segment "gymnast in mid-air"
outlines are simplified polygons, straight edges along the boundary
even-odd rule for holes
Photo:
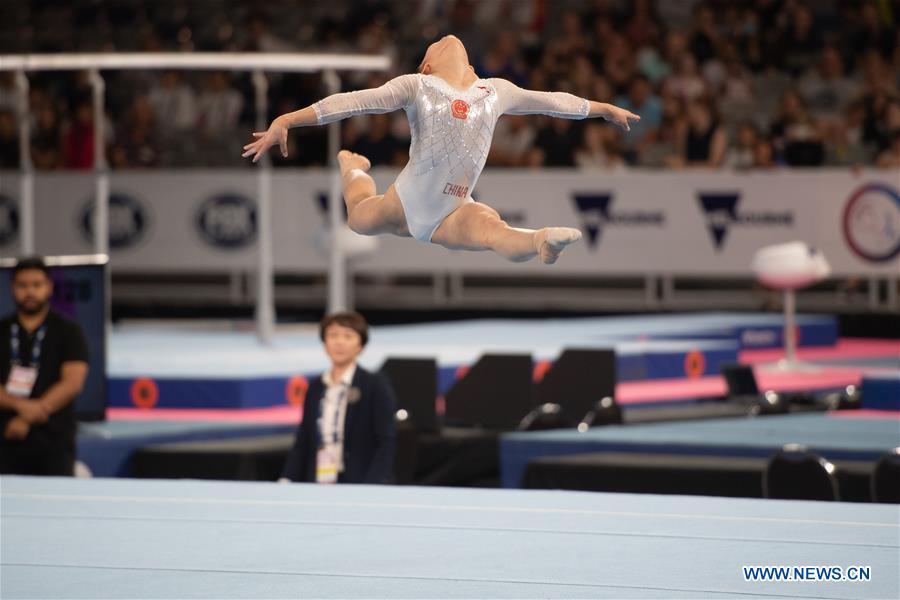
[[[516,263],[539,257],[547,265],[555,262],[564,248],[582,238],[580,230],[567,227],[546,227],[536,230],[510,227],[492,207],[472,199],[471,193],[486,162],[495,126],[501,115],[540,114],[571,119],[601,117],[625,129],[640,117],[616,106],[583,99],[567,93],[528,91],[500,78],[480,79],[471,67],[465,47],[459,39],[451,34],[430,45],[416,74],[401,75],[376,88],[332,95],[306,108],[277,117],[266,131],[253,133],[256,140],[244,146],[243,157],[253,156],[254,163],[276,144],[286,158],[288,131],[291,127],[321,125],[357,115],[405,110],[411,127],[410,161],[383,195],[378,195],[374,181],[367,173],[371,162],[364,156],[343,149],[338,156],[350,229],[362,235],[391,234],[412,237],[456,250],[492,251]]]

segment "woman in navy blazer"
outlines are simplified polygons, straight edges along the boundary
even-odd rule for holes
[[[320,324],[320,337],[332,362],[331,370],[311,382],[305,398],[302,422],[298,428],[294,444],[282,473],[282,481],[317,482],[317,456],[322,445],[322,413],[328,389],[326,382],[341,384],[353,373],[347,390],[342,397],[346,405],[343,422],[343,469],[337,474],[337,483],[390,483],[393,479],[396,401],[389,381],[382,375],[369,372],[356,365],[356,359],[368,341],[368,327],[363,317],[357,313],[347,312],[326,316]]]

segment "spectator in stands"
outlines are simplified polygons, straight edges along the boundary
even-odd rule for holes
[[[293,44],[283,39],[271,32],[267,23],[263,17],[259,15],[254,15],[250,20],[247,30],[250,38],[247,44],[246,50],[252,51],[282,53],[292,53],[298,51],[297,47]]]
[[[574,151],[580,143],[580,128],[574,125],[574,121],[567,119],[542,118],[543,123],[538,129],[535,142],[535,148],[539,153],[539,164],[548,167],[571,167],[575,165],[574,158]]]
[[[792,79],[774,64],[770,62],[764,66],[761,72],[755,74],[753,83],[754,95],[754,102],[756,110],[756,118],[763,129],[767,130],[776,119],[779,109],[781,99],[792,87]]]
[[[654,13],[653,6],[650,0],[633,0],[630,4],[629,8],[631,13],[625,26],[625,35],[627,40],[633,47],[638,48],[649,46],[657,39],[660,34],[659,18]]]
[[[828,46],[822,50],[818,66],[806,73],[799,83],[799,91],[807,103],[812,117],[818,119],[833,122],[839,120],[844,115],[849,104],[861,94],[861,87],[858,82],[844,75],[843,63],[840,54],[834,47]]]
[[[193,131],[197,123],[196,95],[191,87],[185,82],[181,73],[177,71],[170,71],[163,73],[158,84],[150,89],[148,100],[153,113],[162,153],[161,160],[164,165],[179,165],[190,159],[195,151]]]
[[[53,288],[48,269],[40,258],[27,258],[19,261],[13,270],[11,281],[16,312],[0,320],[0,430],[0,473],[9,474],[72,476],[74,471],[76,426],[72,402],[82,390],[88,371],[88,353],[85,335],[80,326],[52,310],[50,304]]]
[[[896,130],[892,135],[890,146],[879,154],[876,161],[876,166],[880,168],[895,168],[900,167],[900,130]]]
[[[0,73],[0,111],[8,111],[14,114],[18,113],[19,107],[18,94],[16,89],[15,80],[15,73],[11,71],[4,71]]]
[[[827,152],[826,162],[830,165],[847,166],[858,166],[872,163],[877,150],[874,144],[868,143],[864,140],[865,108],[861,100],[851,104],[846,111],[846,118],[830,123],[826,130],[828,137],[826,146]]]
[[[734,139],[727,152],[725,159],[725,165],[731,168],[738,169],[748,169],[753,167],[755,163],[756,153],[756,147],[759,142],[759,135],[757,129],[751,122],[744,122],[738,128]]]
[[[353,147],[353,151],[368,157],[372,165],[389,165],[394,163],[395,153],[400,152],[406,155],[407,149],[401,146],[391,131],[391,114],[376,114],[368,116],[368,129],[365,135],[360,138]]]
[[[221,72],[214,72],[207,77],[207,87],[200,95],[197,102],[197,129],[200,135],[202,154],[208,166],[223,166],[234,162],[232,157],[234,146],[240,147],[240,138],[236,138],[238,122],[244,105],[244,98],[238,91],[229,87],[229,76]]]
[[[94,164],[94,128],[93,109],[90,102],[82,102],[76,106],[75,115],[75,121],[69,125],[64,135],[64,151],[65,167],[71,169],[91,169]]]
[[[641,121],[634,124],[630,131],[624,134],[623,139],[630,162],[635,162],[638,155],[650,140],[652,135],[661,123],[663,114],[662,103],[660,98],[653,94],[649,80],[643,75],[637,75],[632,79],[627,96],[622,96],[615,99],[614,104],[642,116]]]
[[[602,126],[596,123],[588,123],[585,128],[583,144],[575,153],[575,163],[580,169],[587,170],[599,169],[604,170],[619,170],[624,168],[625,164],[620,147],[620,138],[618,132],[610,128]]]
[[[626,88],[636,72],[636,62],[633,50],[621,34],[615,33],[605,40],[603,72],[613,88],[618,91]]]
[[[759,107],[754,96],[754,86],[753,77],[740,59],[735,54],[724,65],[724,77],[721,85],[718,90],[718,109],[728,127],[732,127],[750,119],[758,118]]]
[[[46,105],[37,109],[36,127],[33,133],[31,144],[32,160],[33,166],[37,169],[48,170],[63,167],[62,140],[57,113],[51,106]]]
[[[800,75],[814,64],[822,44],[820,33],[814,26],[814,16],[809,6],[799,3],[793,3],[788,10],[788,24],[779,41],[779,49],[788,72],[795,77]]]
[[[860,20],[857,26],[853,27],[847,37],[851,48],[858,55],[873,50],[885,57],[889,57],[895,49],[897,42],[897,34],[896,29],[892,30],[883,16],[890,9],[885,9],[884,13],[879,14],[879,2],[865,1],[860,5]],[[893,19],[897,19],[896,13]]]
[[[525,116],[506,115],[500,118],[495,129],[493,141],[488,158],[488,165],[504,167],[520,167],[525,165],[528,152],[532,147],[536,136],[536,132],[529,118]]]
[[[772,137],[775,150],[781,161],[790,166],[821,166],[824,162],[824,149],[820,129],[815,121],[810,117],[802,97],[794,90],[790,90],[782,96],[779,117],[771,127],[770,133]]]
[[[684,53],[677,59],[675,75],[665,81],[664,85],[675,93],[685,101],[690,101],[705,94],[707,90],[705,82],[699,74],[696,61],[691,54]]]
[[[645,167],[662,168],[679,168],[684,166],[684,162],[678,152],[678,144],[679,136],[686,118],[684,112],[684,103],[680,97],[671,90],[665,90],[662,99],[662,120],[660,126],[650,137],[649,142],[642,150],[638,157],[638,164]]]
[[[697,5],[695,10],[690,41],[690,50],[697,64],[701,65],[717,55],[717,47],[720,43],[720,38],[714,14],[711,7],[702,3]]]
[[[727,135],[725,129],[720,124],[707,98],[698,98],[688,104],[686,121],[682,122],[678,136],[678,152],[685,165],[696,167],[717,167],[722,164],[727,147]]]
[[[160,165],[160,146],[157,136],[156,124],[153,112],[146,97],[139,95],[134,98],[129,118],[119,136],[118,146],[122,151],[126,165],[120,165],[117,153],[116,167],[124,166],[142,168],[152,167]]]
[[[526,85],[526,69],[519,54],[518,39],[515,32],[510,30],[503,30],[496,35],[487,52],[475,65],[475,70],[482,78],[497,77],[507,79],[521,86]]]
[[[768,139],[759,139],[756,143],[754,150],[754,160],[753,167],[757,169],[770,169],[777,166],[774,159],[774,151],[772,145]]]
[[[881,142],[875,164],[880,167],[886,167],[897,166],[898,156],[900,156],[900,145],[898,145],[898,139],[900,139],[900,97],[895,97],[887,101],[883,112],[885,116],[880,137]]]
[[[311,382],[303,408],[303,419],[297,431],[294,445],[289,455],[280,482],[359,483],[389,484],[393,477],[396,401],[390,384],[384,377],[357,366],[356,361],[368,341],[368,326],[363,316],[353,311],[327,315],[320,323],[320,336],[332,365],[325,373]]]
[[[19,138],[15,119],[11,111],[4,110],[0,112],[0,168],[7,169],[19,168],[20,164],[20,155]]]

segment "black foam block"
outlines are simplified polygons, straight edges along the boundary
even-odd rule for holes
[[[751,366],[738,364],[726,364],[721,366],[721,373],[725,380],[728,388],[728,395],[733,398],[744,397],[753,397],[758,396],[759,392],[753,371]]]
[[[493,429],[514,430],[521,420],[536,405],[532,374],[533,368],[531,355],[510,355],[488,354],[481,357],[465,376],[457,381],[446,394],[446,423],[464,426],[477,426]]]
[[[615,351],[611,349],[565,349],[560,355],[537,385],[538,403],[555,403],[560,405],[565,413],[580,418],[592,410],[594,403],[605,397],[615,398],[616,376],[616,358]]]
[[[390,380],[397,398],[398,408],[407,410],[409,419],[417,431],[437,431],[439,427],[435,407],[437,392],[437,364],[434,358],[408,358],[388,357],[380,369]]]

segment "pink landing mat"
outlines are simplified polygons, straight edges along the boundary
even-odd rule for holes
[[[815,391],[839,388],[849,385],[860,385],[863,374],[883,372],[887,369],[836,365],[822,366],[821,370],[810,373],[782,373],[765,369],[766,365],[774,363],[785,357],[783,349],[767,350],[745,350],[739,354],[740,363],[753,365],[758,386],[762,391],[771,390],[782,392]],[[717,375],[693,379],[677,379],[624,382],[616,385],[617,400],[623,404],[634,404],[707,398],[724,396],[727,390],[724,380]],[[900,340],[841,338],[836,346],[800,348],[797,353],[798,361],[829,361],[892,358],[900,357]]]
[[[900,424],[900,411],[890,410],[857,409],[859,410],[847,410],[831,411],[826,414],[831,418],[870,420],[897,420]]]
[[[128,408],[107,408],[107,416],[108,420],[153,421],[206,421],[275,424],[299,423],[301,412],[299,408],[288,405],[251,409],[150,409]]]
[[[828,346],[799,348],[797,353],[798,359],[807,361],[828,360],[900,357],[900,340],[849,338],[841,338],[835,346]],[[739,353],[740,362],[753,364],[770,362],[774,362],[784,358],[784,351],[780,349],[766,349],[762,350],[745,350]]]

